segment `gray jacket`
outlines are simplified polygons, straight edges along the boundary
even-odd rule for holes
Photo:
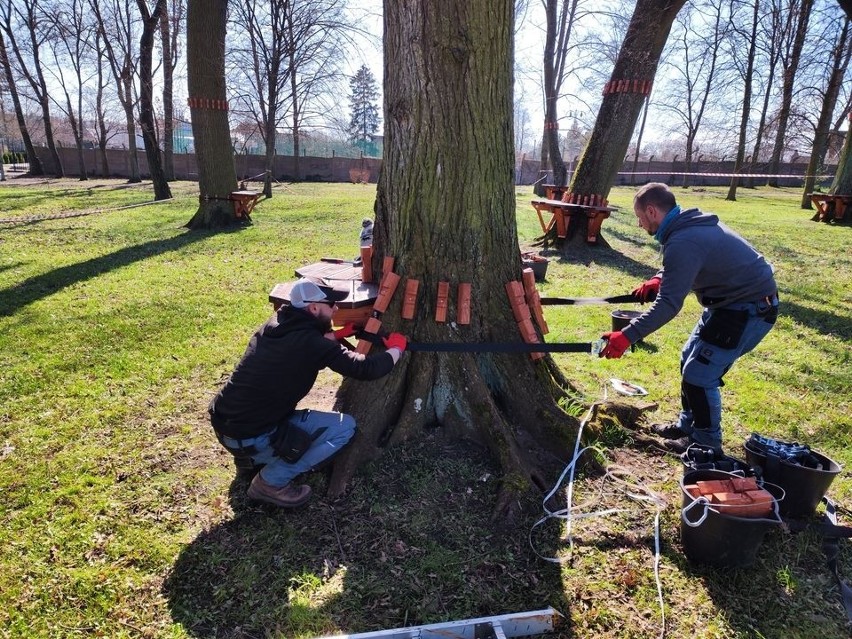
[[[706,214],[697,209],[689,209],[680,212],[666,227],[660,240],[662,245],[662,269],[656,274],[662,278],[658,297],[647,311],[635,319],[622,331],[632,344],[657,330],[677,315],[690,291],[694,291],[703,306],[714,309],[741,302],[758,301],[777,292],[772,266],[743,238],[720,221],[716,215]]]

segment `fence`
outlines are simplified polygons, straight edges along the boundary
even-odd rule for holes
[[[615,185],[637,185],[652,181],[666,182],[671,185],[722,186],[730,184],[734,167],[734,161],[693,162],[688,171],[685,161],[640,161],[635,165],[631,160],[625,162],[616,178]],[[273,179],[280,181],[313,181],[336,182],[363,181],[376,182],[381,164],[381,158],[298,157],[298,172],[294,156],[275,156],[273,167]],[[238,179],[242,180],[265,173],[264,155],[235,155],[235,165]],[[776,175],[779,186],[803,186],[807,163],[781,163]],[[523,159],[516,167],[516,183],[528,185],[541,181],[549,181],[546,173],[541,171],[539,161]],[[110,177],[130,177],[129,152],[122,149],[106,149]],[[174,158],[175,178],[180,179],[197,180],[198,170],[194,154],[176,154]],[[758,163],[747,167],[741,172],[744,185],[766,183],[768,170],[766,163]],[[58,148],[66,176],[80,176],[80,169],[77,150],[73,148]],[[103,176],[99,149],[85,149],[83,153],[88,176]],[[829,186],[837,166],[825,166],[817,181],[818,185]],[[144,151],[138,150],[137,156],[141,178],[146,179],[150,177]],[[38,148],[37,152],[48,173],[55,171],[46,148]],[[568,176],[575,166],[571,163]]]

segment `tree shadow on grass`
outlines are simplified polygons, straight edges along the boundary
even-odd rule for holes
[[[0,291],[0,315],[8,316],[28,305],[55,293],[64,288],[82,282],[145,259],[180,249],[191,244],[207,238],[215,232],[188,231],[174,237],[151,241],[120,249],[112,253],[78,263],[68,265],[33,277]]]
[[[290,512],[245,501],[246,480],[237,480],[230,486],[234,518],[203,532],[183,550],[163,588],[174,619],[193,637],[306,636],[361,632],[553,608],[568,614],[558,568],[541,562],[529,547],[527,534],[537,515],[531,499],[517,525],[498,532],[490,518],[497,494],[497,468],[473,445],[446,442],[435,433],[420,441],[393,447],[356,477],[347,497],[334,503],[323,499],[325,476],[316,473],[308,477],[316,495],[305,507]],[[565,619],[558,636],[570,636]]]

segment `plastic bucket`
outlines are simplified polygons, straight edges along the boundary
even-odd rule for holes
[[[761,518],[739,517],[720,513],[704,498],[695,499],[685,490],[685,486],[704,480],[725,479],[742,476],[716,470],[696,470],[685,474],[681,480],[681,488],[683,495],[683,507],[681,513],[681,540],[685,554],[690,562],[725,567],[746,567],[752,564],[767,532],[781,524],[778,505],[784,498],[784,491],[779,487],[764,482],[763,487],[775,497],[774,511],[771,517]]]
[[[638,311],[628,310],[616,310],[611,313],[612,329],[613,332],[622,330],[628,326],[631,320],[641,315],[642,313]]]
[[[545,280],[549,262],[549,259],[536,255],[526,255],[522,258],[523,268],[530,268],[533,270],[535,281],[539,282]]]
[[[765,480],[781,487],[787,495],[780,505],[780,515],[792,517],[804,517],[812,515],[834,479],[841,472],[841,466],[827,457],[814,451],[810,453],[822,463],[823,470],[809,468],[798,464],[791,463],[774,456],[769,457],[748,446],[747,441],[744,445],[746,459],[749,464],[760,466]]]

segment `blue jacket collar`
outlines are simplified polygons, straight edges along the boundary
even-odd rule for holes
[[[665,231],[671,223],[681,212],[681,207],[677,205],[668,212],[654,235],[655,239],[662,244]]]

